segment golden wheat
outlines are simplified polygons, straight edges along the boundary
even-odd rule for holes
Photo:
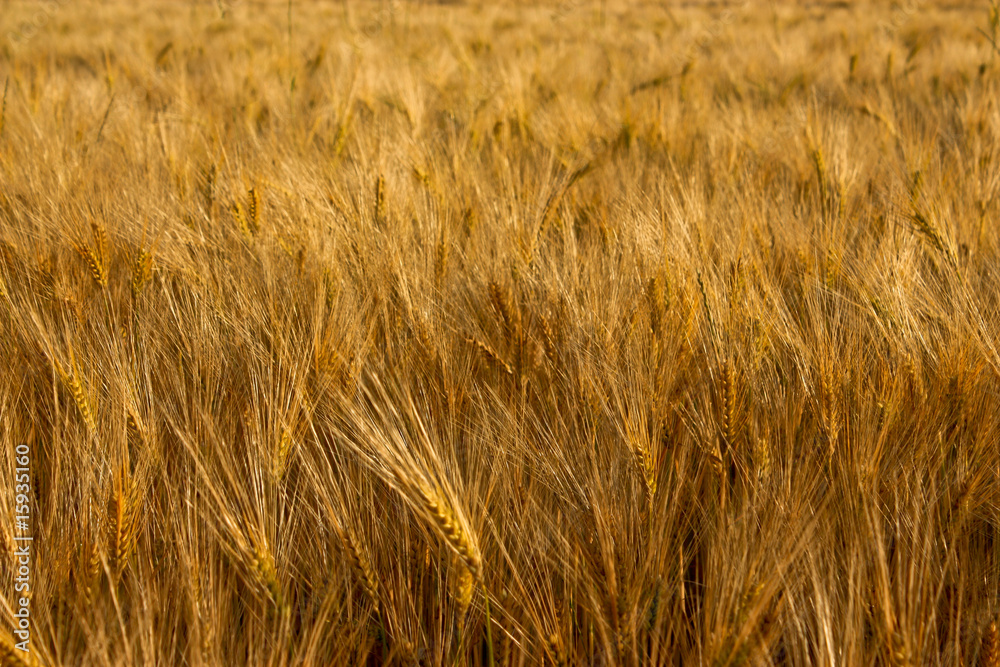
[[[107,517],[105,521],[108,535],[107,551],[110,559],[110,565],[113,570],[120,573],[126,566],[135,549],[141,524],[142,497],[124,461],[115,474],[108,502]]]
[[[624,664],[996,664],[996,538],[1000,517],[1000,274],[1000,119],[999,4],[924,2],[917,13],[893,3],[722,3],[361,3],[117,3],[4,1],[0,21],[0,478],[4,511],[30,517],[32,660],[108,667],[120,664]],[[17,609],[16,570],[9,569],[2,607]],[[0,662],[18,661],[3,635]],[[3,545],[17,549],[12,523]]]
[[[1000,666],[1000,632],[998,629],[997,620],[992,620],[983,632],[979,658],[979,667],[996,667]]]

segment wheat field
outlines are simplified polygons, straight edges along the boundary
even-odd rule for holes
[[[983,1],[665,3],[583,0],[544,4],[485,2],[0,0],[0,665],[519,665],[1000,665],[1000,47],[998,5]]]

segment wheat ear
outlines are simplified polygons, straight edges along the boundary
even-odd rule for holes
[[[13,638],[5,631],[0,631],[0,664],[4,667],[34,667],[39,664],[36,658],[30,653],[17,648],[17,644]]]
[[[93,602],[94,598],[96,584],[100,570],[101,563],[98,540],[87,540],[83,549],[80,566],[84,580],[83,585],[83,590],[85,598],[88,602]]]
[[[260,221],[261,205],[259,192],[256,188],[252,187],[248,189],[247,202],[247,225],[251,234],[256,236],[260,229]]]
[[[286,611],[285,601],[281,586],[278,580],[273,557],[266,545],[258,545],[253,548],[253,554],[251,558],[251,566],[258,580],[268,592],[270,598],[281,614]]]
[[[724,442],[731,452],[736,447],[741,434],[742,418],[742,405],[738,374],[732,361],[727,359],[723,364],[721,371],[721,398],[722,410],[721,429]]]
[[[548,636],[542,638],[546,651],[557,667],[562,667],[567,664],[567,660],[565,651],[562,640],[558,633],[553,633]]]
[[[993,619],[984,631],[981,646],[979,660],[979,667],[1000,667],[1000,631],[998,628],[997,621]]]
[[[655,494],[657,486],[655,465],[648,439],[643,437],[640,430],[630,420],[625,419],[625,433],[629,449],[633,455],[638,472],[642,475],[649,504],[651,508]]]
[[[489,295],[492,306],[497,314],[508,340],[512,340],[518,335],[519,323],[516,319],[516,314],[507,295],[497,282],[491,281],[488,286]]]
[[[558,363],[558,351],[556,346],[554,333],[549,322],[545,317],[540,315],[539,320],[542,336],[542,341],[544,352],[552,364]]]
[[[440,236],[435,251],[434,272],[435,286],[440,289],[447,273],[448,261],[450,254],[450,248],[444,226],[442,226]]]
[[[509,364],[491,347],[487,344],[474,337],[469,337],[465,339],[480,351],[485,358],[491,363],[497,366],[509,375],[513,375],[513,370]]]
[[[426,484],[421,483],[418,488],[425,507],[433,518],[435,526],[470,571],[477,582],[482,582],[481,555],[470,534],[456,515],[442,495]]]
[[[5,79],[5,83],[2,101],[0,101],[0,135],[1,137],[3,132],[6,116],[6,109],[7,95],[9,83],[9,78]]]
[[[89,270],[92,278],[102,288],[107,286],[107,269],[101,254],[93,249],[89,246],[81,246],[77,245],[75,248],[87,264]]]
[[[232,212],[240,231],[248,241],[253,238],[247,217],[242,206],[238,201],[232,204]]]
[[[369,560],[351,531],[341,531],[340,536],[355,574],[365,593],[376,609],[379,609],[378,584]]]
[[[140,293],[145,285],[150,279],[152,270],[152,255],[148,250],[140,249],[133,264],[131,282],[131,292],[133,300],[137,300]]]
[[[454,594],[457,605],[457,616],[459,620],[459,625],[460,631],[464,629],[465,619],[471,604],[475,588],[475,579],[472,573],[460,560],[456,559],[455,566],[457,573]]]
[[[127,469],[127,465],[124,461],[116,474],[109,502],[108,515],[108,551],[112,559],[112,566],[118,573],[123,570],[135,548],[139,525],[138,521],[140,498],[138,491]]]
[[[56,363],[57,371],[66,387],[70,390],[81,416],[91,433],[96,432],[96,427],[94,413],[91,407],[87,394],[78,377],[75,361],[71,354],[72,375],[66,372],[58,362]]]
[[[385,181],[383,175],[379,174],[376,179],[375,186],[373,209],[374,222],[378,225],[383,225],[385,218]]]

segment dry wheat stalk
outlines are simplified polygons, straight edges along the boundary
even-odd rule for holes
[[[720,480],[725,480],[726,474],[725,476],[726,470],[724,460],[719,449],[718,443],[714,443],[710,449],[706,450],[706,453],[711,467],[713,471]]]
[[[55,277],[52,270],[52,262],[46,257],[38,257],[38,272],[39,294],[42,298],[50,301],[54,300],[56,296],[55,289]]]
[[[626,659],[628,647],[631,635],[630,627],[623,610],[616,620],[614,635],[617,654],[621,659]]]
[[[323,269],[322,275],[324,291],[324,302],[328,312],[332,309],[335,302],[338,291],[333,273],[329,267]]]
[[[741,312],[744,306],[743,302],[746,296],[746,270],[742,255],[735,262],[731,262],[729,269],[728,282],[729,290],[728,294],[729,298],[729,308],[730,316],[734,322],[739,312]]]
[[[94,220],[90,220],[90,224],[96,250],[103,261],[106,261],[108,253],[109,245],[106,228]]]
[[[757,648],[760,654],[766,655],[769,647],[773,641],[773,635],[777,627],[777,623],[780,604],[782,599],[779,592],[778,598],[769,604],[760,618],[760,622],[756,632]]]
[[[200,181],[200,190],[204,203],[206,209],[211,210],[215,197],[215,187],[218,170],[216,163],[212,162],[207,167],[203,168]]]

